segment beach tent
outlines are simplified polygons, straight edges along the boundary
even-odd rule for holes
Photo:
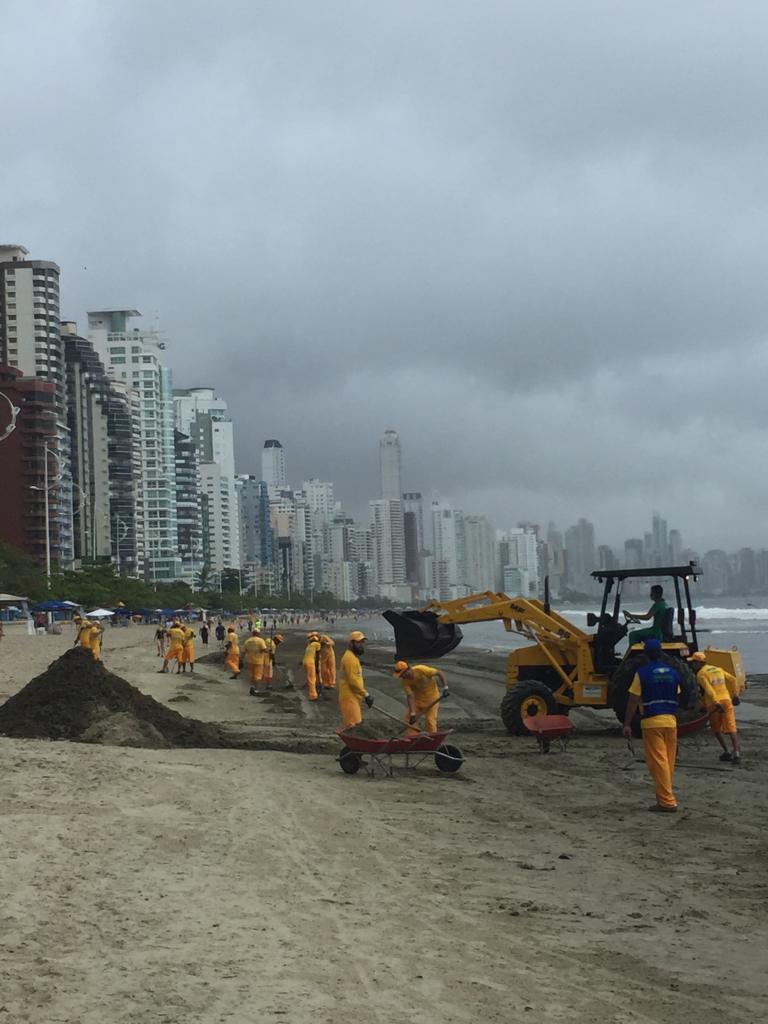
[[[87,618],[91,619],[96,618],[101,618],[112,617],[115,613],[110,610],[102,608],[98,608],[94,610],[86,613]]]

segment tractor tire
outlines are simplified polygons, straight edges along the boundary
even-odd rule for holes
[[[638,668],[647,663],[646,656],[639,654],[628,659],[618,668],[611,681],[611,704],[619,722],[623,725],[629,696],[629,689]],[[699,702],[699,688],[694,673],[686,661],[664,654],[661,659],[680,674],[681,679],[679,703],[682,714],[677,716],[686,719],[692,716],[685,711],[697,709]],[[634,717],[631,724],[633,737],[639,738],[642,734],[639,711]]]
[[[535,680],[521,680],[507,691],[501,703],[500,712],[502,721],[508,732],[513,735],[526,735],[527,731],[523,723],[526,717],[531,717],[537,714],[550,715],[558,713],[558,706],[550,689],[545,684]]]

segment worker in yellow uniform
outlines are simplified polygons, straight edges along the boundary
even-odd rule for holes
[[[91,649],[91,631],[93,624],[90,620],[82,618],[76,635],[75,646],[80,646],[90,651]]]
[[[226,658],[225,659],[225,667],[229,668],[232,673],[231,678],[238,678],[240,671],[240,657],[239,638],[234,626],[228,626],[225,641]]]
[[[335,644],[332,638],[326,635],[320,635],[319,671],[321,684],[324,689],[334,689],[336,686],[336,665]]]
[[[424,732],[432,733],[437,732],[439,704],[441,699],[448,696],[447,679],[442,671],[426,665],[409,666],[404,660],[395,663],[395,676],[400,678],[407,701],[406,721],[409,725],[406,735],[417,735],[420,731],[416,724],[423,714],[425,718]]]
[[[252,697],[259,694],[259,685],[263,681],[264,669],[268,649],[266,641],[261,637],[259,628],[254,628],[244,645],[245,660],[248,667],[251,684],[249,692]]]
[[[185,632],[179,620],[174,620],[171,628],[167,631],[169,644],[168,648],[164,656],[163,664],[159,672],[166,673],[169,671],[169,662],[175,660],[178,667],[183,657],[183,651]]]
[[[645,639],[644,648],[648,663],[639,667],[630,686],[623,731],[625,737],[630,739],[633,718],[639,707],[646,764],[655,784],[656,803],[650,807],[651,811],[671,813],[677,811],[677,802],[672,788],[677,750],[677,723],[676,714],[679,705],[678,696],[682,679],[678,671],[662,659],[662,647],[658,638]]]
[[[307,642],[302,662],[306,676],[306,682],[308,693],[308,699],[313,702],[318,700],[317,682],[318,678],[318,667],[319,655],[321,646],[318,632],[311,632],[307,634]]]
[[[185,672],[188,664],[190,667],[190,672],[194,673],[195,657],[195,648],[194,639],[196,634],[188,624],[182,627],[184,634],[181,656],[177,665],[177,674],[180,672]]]
[[[95,660],[101,661],[101,653],[102,637],[104,630],[100,622],[97,621],[92,623],[89,633],[90,641],[90,650]]]
[[[274,636],[265,640],[267,650],[264,668],[263,680],[265,684],[265,690],[269,692],[272,688],[274,669],[278,645],[283,642],[284,638],[282,634],[276,633]]]
[[[351,728],[362,723],[363,719],[361,707],[364,700],[368,707],[372,707],[374,702],[373,697],[366,691],[360,658],[364,653],[366,637],[361,631],[350,632],[348,648],[341,658],[339,686],[339,706],[343,727]]]
[[[729,762],[737,766],[741,764],[740,744],[737,730],[733,698],[738,688],[738,682],[733,675],[718,667],[706,662],[706,654],[697,651],[688,659],[696,673],[697,680],[704,692],[706,710],[710,719],[710,727],[723,751],[720,757],[720,762]],[[723,735],[729,736],[732,749],[729,751]]]

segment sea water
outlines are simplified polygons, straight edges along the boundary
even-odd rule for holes
[[[747,673],[768,673],[768,597],[732,598],[708,598],[695,603],[699,647],[739,648]],[[529,640],[514,633],[507,633],[499,621],[461,625],[464,636],[463,645],[501,653],[528,644]],[[586,625],[587,613],[600,610],[597,600],[594,608],[553,602],[553,608],[580,628],[593,633]],[[384,641],[393,637],[391,628],[384,618],[375,616],[361,621],[356,627],[363,629],[372,640]],[[627,604],[627,611],[646,613],[649,605]],[[646,622],[629,628],[644,628]]]

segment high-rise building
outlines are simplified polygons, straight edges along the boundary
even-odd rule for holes
[[[525,597],[537,597],[539,590],[539,583],[540,575],[538,553],[538,541],[536,532],[532,529],[524,527],[519,527],[506,532],[507,552],[507,560],[504,565],[505,585],[509,577],[507,569],[516,569],[522,571],[526,582],[527,590],[518,592]]]
[[[240,488],[241,542],[243,562],[245,567],[254,566],[271,568],[274,564],[274,548],[271,521],[269,496],[267,483],[252,475],[239,475]]]
[[[420,561],[425,549],[424,538],[424,522],[422,493],[417,492],[406,492],[402,497],[407,582],[417,585],[424,584],[420,577]]]
[[[444,600],[454,599],[468,594],[469,590],[466,583],[466,558],[464,516],[462,510],[455,510],[445,502],[433,501],[431,506],[434,555],[434,578],[433,585],[439,599]]]
[[[494,589],[496,578],[496,553],[495,530],[488,520],[481,516],[464,516],[465,567],[465,583],[471,594]]]
[[[266,482],[270,498],[276,497],[280,492],[288,489],[285,451],[279,440],[269,439],[264,442],[262,453],[262,479]]]
[[[387,430],[380,441],[379,454],[381,489],[381,497],[385,500],[400,501],[402,497],[401,474],[401,450],[399,438],[397,432],[393,430]]]
[[[53,515],[52,497],[58,484],[58,457],[50,449],[48,439],[57,435],[56,385],[35,376],[25,377],[18,368],[0,365],[0,437],[12,423],[13,409],[17,410],[15,428],[0,443],[0,477],[3,482],[3,497],[0,503],[0,537],[35,558],[41,566],[45,566],[48,548],[53,571],[57,568],[56,552],[60,550],[58,521]]]
[[[594,528],[593,524],[582,517],[575,525],[567,529],[565,536],[566,562],[566,582],[571,591],[583,594],[590,594],[597,590],[590,574],[596,567]]]
[[[59,268],[54,262],[28,259],[28,250],[18,245],[0,245],[0,364],[17,368],[24,378],[38,377],[53,384],[57,422],[46,443],[57,468],[55,488],[49,492],[49,518],[52,523],[52,563],[59,568],[70,568],[74,555],[72,528],[72,484],[70,470],[70,444],[66,416],[66,386],[62,339],[60,333]]]
[[[373,559],[373,568],[376,591],[380,596],[398,600],[407,600],[410,596],[410,587],[406,584],[404,535],[402,520],[402,505],[400,501],[377,499],[369,502],[369,519]]]
[[[233,425],[226,402],[218,397],[212,388],[174,389],[173,396],[174,417],[176,429],[189,436],[196,448],[200,471],[202,498],[203,542],[203,562],[206,568],[218,572],[231,568],[240,570],[242,563],[240,528],[240,506],[236,484]]]
[[[75,322],[62,322],[61,331],[64,348],[67,390],[67,418],[71,449],[71,469],[74,492],[73,513],[74,556],[77,563],[110,560],[112,552],[110,521],[110,475],[117,469],[110,457],[110,404],[114,397],[111,384],[105,370],[89,340],[78,336]]]
[[[175,452],[171,371],[162,363],[166,343],[159,331],[129,326],[131,320],[141,315],[137,310],[121,309],[88,312],[89,339],[105,366],[110,378],[132,389],[135,395],[129,396],[137,412],[140,443],[144,538],[144,576],[151,583],[174,580],[182,577],[182,567],[178,552],[178,529],[176,509]],[[122,534],[122,527],[116,526],[117,531]]]
[[[202,491],[199,461],[196,445],[189,436],[174,429],[174,439],[178,551],[182,564],[182,578],[194,588],[196,577],[204,568],[203,549]]]

